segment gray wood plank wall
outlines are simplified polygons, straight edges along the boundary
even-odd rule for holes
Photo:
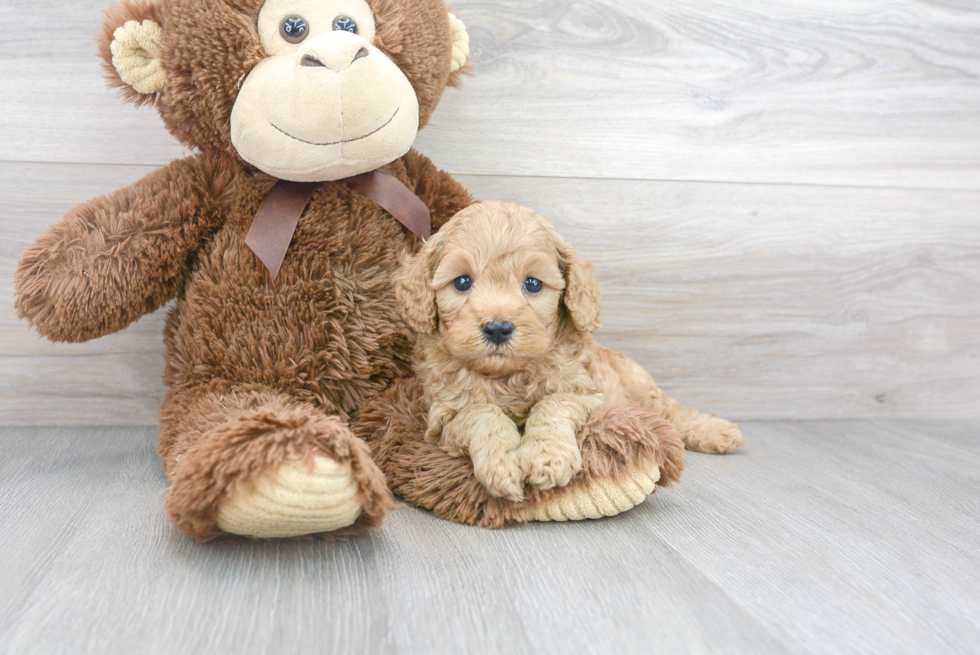
[[[604,283],[606,324],[600,340],[639,359],[667,390],[696,406],[738,419],[980,417],[980,5],[962,1],[725,0],[574,0],[497,1],[457,0],[452,8],[470,27],[476,73],[460,90],[450,90],[416,146],[482,197],[522,202],[544,213],[599,266]],[[55,345],[39,340],[13,313],[12,273],[18,256],[43,229],[76,204],[134,181],[183,152],[151,110],[134,110],[105,87],[92,39],[107,1],[85,0],[42,9],[32,0],[4,0],[0,33],[0,348],[0,424],[154,424],[160,395],[162,311],[113,336],[83,345]]]

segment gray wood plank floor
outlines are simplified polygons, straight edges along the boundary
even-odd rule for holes
[[[0,653],[615,653],[628,652],[709,653],[977,653],[980,646],[980,424],[973,422],[847,422],[753,423],[743,425],[749,445],[727,458],[689,453],[684,479],[625,515],[595,522],[526,525],[493,532],[449,523],[407,506],[391,514],[382,529],[342,543],[291,542],[203,547],[180,536],[166,522],[161,507],[165,483],[155,452],[156,428],[1,428],[0,438]]]

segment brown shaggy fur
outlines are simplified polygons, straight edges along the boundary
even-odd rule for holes
[[[400,254],[417,249],[421,242],[371,200],[336,182],[321,183],[301,219],[277,279],[273,281],[243,240],[260,202],[276,181],[242,162],[229,138],[230,116],[240,78],[264,57],[254,23],[263,0],[126,0],[108,13],[99,48],[108,63],[111,33],[127,20],[155,19],[164,29],[161,59],[168,83],[158,96],[128,99],[154,103],[170,132],[199,155],[176,161],[131,186],[78,206],[37,240],[22,257],[16,273],[17,311],[44,336],[56,341],[83,341],[119,330],[176,296],[166,327],[166,395],[161,411],[161,456],[171,484],[166,505],[174,524],[199,541],[221,538],[215,526],[215,509],[222,495],[235,485],[246,485],[290,456],[308,459],[319,452],[352,466],[365,509],[355,529],[378,525],[390,502],[382,474],[346,424],[353,412],[399,377],[411,375],[409,330],[400,317],[390,280]],[[451,41],[447,7],[443,0],[369,0],[377,18],[377,43],[406,74],[417,93],[424,126],[450,81]],[[413,150],[384,168],[417,194],[430,208],[434,230],[472,201],[461,185]],[[121,85],[109,62],[110,77]]]
[[[531,488],[522,502],[513,502],[493,496],[475,479],[470,459],[451,456],[435,445],[424,440],[426,406],[418,379],[397,380],[388,391],[365,405],[354,425],[354,432],[366,440],[395,493],[443,518],[488,528],[499,528],[528,519],[536,508],[559,499],[571,490],[599,480],[617,480],[625,478],[633,468],[658,466],[661,474],[657,486],[668,486],[677,481],[683,470],[683,443],[670,423],[638,408],[603,405],[596,409],[577,437],[583,460],[582,471],[568,486],[543,491]]]

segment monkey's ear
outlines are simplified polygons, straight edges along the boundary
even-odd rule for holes
[[[159,9],[155,3],[144,0],[125,0],[106,11],[102,32],[98,35],[99,49],[111,86],[123,89],[123,97],[139,106],[145,104],[155,104],[166,83],[166,75],[161,65],[160,56],[163,27]]]
[[[457,86],[460,84],[460,76],[470,68],[466,66],[470,52],[470,43],[469,36],[464,23],[450,12],[449,17],[452,40],[452,61],[450,71],[450,85]]]
[[[438,233],[425,243],[418,253],[404,260],[394,279],[394,288],[396,296],[401,305],[401,313],[407,324],[419,334],[433,335],[437,332],[438,320],[435,293],[431,285],[433,271],[440,252],[442,239]]]
[[[589,333],[593,332],[601,326],[601,290],[596,277],[595,268],[590,262],[578,259],[575,248],[565,242],[559,246],[559,260],[565,279],[566,285],[563,298],[564,304],[573,323],[577,329]]]

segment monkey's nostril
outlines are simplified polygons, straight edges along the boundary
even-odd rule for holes
[[[369,51],[363,47],[358,50],[353,59],[352,62],[369,55]]]
[[[325,64],[315,57],[306,53],[301,59],[301,66],[307,66],[311,67],[316,66],[325,67]]]
[[[498,345],[502,344],[510,340],[513,335],[514,327],[510,322],[503,321],[501,322],[491,322],[482,326],[482,330],[485,340]]]

